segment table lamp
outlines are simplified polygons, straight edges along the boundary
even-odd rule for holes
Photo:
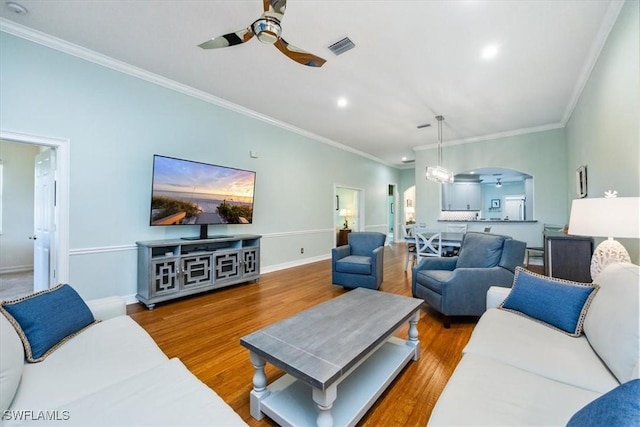
[[[348,217],[350,216],[350,212],[348,209],[342,208],[344,209],[340,209],[339,214],[340,217],[344,217],[345,220],[343,229],[348,229]]]
[[[605,192],[605,198],[593,198],[575,199],[572,203],[568,234],[597,237],[604,237],[608,238],[598,245],[593,254],[590,269],[592,280],[610,263],[623,262],[631,262],[627,250],[617,241],[612,238],[640,238],[639,215],[640,197],[616,197],[617,192]]]

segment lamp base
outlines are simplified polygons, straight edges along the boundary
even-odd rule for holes
[[[609,238],[598,245],[595,250],[592,257],[590,269],[592,280],[595,280],[596,278],[605,267],[612,263],[631,262],[629,254],[622,244],[615,240]]]

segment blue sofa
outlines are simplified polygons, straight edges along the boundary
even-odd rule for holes
[[[332,283],[348,288],[363,287],[378,290],[383,280],[383,258],[386,235],[378,232],[353,232],[348,235],[348,245],[340,246],[332,249]]]
[[[450,316],[480,316],[486,311],[486,293],[491,286],[511,287],[516,267],[523,264],[527,243],[515,240],[507,236],[476,232],[467,232],[464,236],[458,256],[438,258],[425,258],[413,269],[412,286],[412,293],[414,297],[422,299],[431,307],[444,315],[444,325],[447,329],[450,325]]]

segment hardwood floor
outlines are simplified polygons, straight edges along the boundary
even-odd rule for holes
[[[263,275],[257,284],[244,284],[158,305],[151,312],[139,304],[128,306],[128,313],[152,336],[163,351],[170,357],[179,357],[196,376],[214,390],[251,426],[270,426],[276,424],[266,417],[259,422],[249,415],[249,393],[252,387],[253,368],[249,360],[249,352],[238,343],[242,336],[344,293],[345,289],[331,284],[331,261],[327,260]],[[359,423],[360,426],[425,426],[440,393],[461,357],[461,351],[467,342],[477,320],[473,318],[454,318],[450,329],[443,329],[440,315],[423,305],[418,326],[422,358],[409,364]],[[405,245],[401,243],[385,247],[383,291],[411,296],[411,272],[403,272]],[[282,375],[282,371],[267,364],[266,372],[269,383]],[[406,340],[407,332],[406,325],[396,334]]]

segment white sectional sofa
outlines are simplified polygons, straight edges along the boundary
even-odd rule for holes
[[[148,334],[126,314],[124,301],[118,297],[87,302],[96,320],[100,320],[66,342],[39,363],[26,363],[23,345],[16,331],[6,318],[0,313],[0,368],[2,424],[7,427],[16,425],[109,426],[246,426],[243,420],[212,390],[198,379],[176,358],[168,359]]]
[[[600,286],[585,313],[583,335],[572,337],[531,319],[499,308],[489,308],[479,321],[463,353],[463,357],[443,391],[433,411],[428,424],[432,426],[497,425],[505,426],[536,425],[566,425],[575,413],[597,398],[607,416],[629,415],[628,406],[631,406],[632,425],[640,425],[640,395],[637,380],[640,354],[639,308],[640,268],[634,264],[622,263],[608,266],[593,282]],[[612,396],[622,383],[636,386],[626,408],[618,403],[606,402],[601,396]],[[488,304],[497,305],[511,291],[508,287],[489,290]],[[590,425],[611,425],[611,420],[602,423],[592,417]]]

